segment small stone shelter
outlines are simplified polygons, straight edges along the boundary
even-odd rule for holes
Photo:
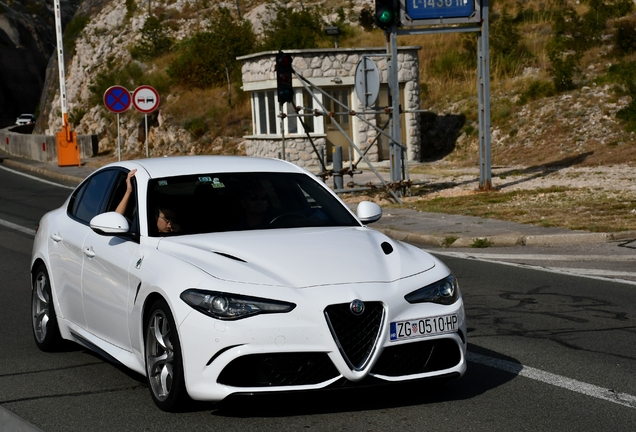
[[[334,147],[342,145],[345,164],[352,158],[356,162],[359,157],[342,133],[340,127],[366,155],[371,162],[380,162],[389,159],[389,139],[355,115],[349,115],[347,111],[364,112],[364,107],[357,97],[355,89],[355,78],[356,68],[363,55],[371,55],[378,68],[380,77],[380,91],[374,107],[370,107],[367,111],[381,111],[381,113],[363,114],[368,121],[380,128],[388,124],[389,116],[383,111],[389,104],[386,48],[332,48],[334,49],[285,50],[293,59],[292,64],[295,72],[312,83],[308,88],[297,78],[293,79],[295,106],[303,107],[301,114],[323,107],[334,116],[288,116],[281,120],[280,107],[277,98],[276,61],[277,51],[262,52],[238,57],[242,64],[243,90],[250,94],[253,126],[251,135],[245,136],[247,156],[281,158],[284,134],[286,159],[295,164],[307,168],[319,168],[320,164],[311,141],[330,163]],[[422,47],[398,47],[398,72],[402,112],[400,116],[402,133],[401,142],[407,146],[406,158],[411,161],[420,161],[420,114],[414,111],[420,109],[420,97],[418,52]],[[284,113],[296,114],[290,104],[284,104]],[[335,103],[333,99],[340,101],[348,110]],[[390,134],[390,128],[386,126],[385,132]],[[308,139],[306,129],[312,139]]]

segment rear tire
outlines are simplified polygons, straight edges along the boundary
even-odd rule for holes
[[[32,326],[35,342],[39,349],[46,352],[50,352],[55,351],[60,348],[62,341],[57,321],[48,273],[44,265],[40,265],[37,269],[33,278],[32,299],[31,304]]]
[[[178,411],[187,396],[185,385],[181,348],[174,320],[169,308],[164,299],[159,299],[152,304],[144,326],[145,342],[145,356],[146,372],[152,398],[158,408],[164,411]]]

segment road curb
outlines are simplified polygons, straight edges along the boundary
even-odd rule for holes
[[[2,159],[2,164],[7,166],[16,168],[40,174],[46,177],[62,181],[66,181],[75,183],[79,184],[85,178],[55,172],[47,169],[16,161],[7,158]]]

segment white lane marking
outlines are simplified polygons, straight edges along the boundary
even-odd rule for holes
[[[11,222],[0,219],[0,225],[28,234],[34,237],[36,233],[35,230],[20,226]]]
[[[557,255],[535,254],[503,254],[481,253],[451,252],[443,252],[449,256],[466,257],[477,257],[485,259],[500,260],[531,260],[554,261],[600,261],[627,262],[636,261],[636,254],[632,255]]]
[[[472,254],[453,252],[445,252],[428,250],[429,253],[443,256],[447,256],[456,258],[467,259],[504,265],[520,268],[528,269],[547,272],[571,276],[575,276],[598,280],[627,284],[632,285],[636,285],[636,280],[630,280],[610,277],[619,273],[618,276],[629,277],[627,276],[636,278],[636,273],[624,272],[618,272],[606,271],[605,276],[600,276],[602,271],[598,270],[563,268],[555,268],[515,263],[514,262],[500,261],[493,259],[484,259],[481,254]],[[581,272],[588,272],[594,274],[581,274]],[[509,254],[506,258],[510,259]]]
[[[606,401],[632,408],[636,408],[636,397],[625,393],[620,393],[610,389],[605,388],[555,374],[512,362],[469,352],[467,354],[467,360],[488,366],[531,379]]]
[[[593,276],[600,276],[609,277],[613,276],[620,277],[632,277],[636,278],[636,272],[613,271],[609,270],[591,269],[565,268],[561,268],[555,267],[552,269],[556,270],[577,274]]]
[[[75,187],[65,185],[57,183],[47,180],[34,176],[25,173],[1,166],[0,165],[0,169],[19,175],[44,183],[56,186],[73,190]]]

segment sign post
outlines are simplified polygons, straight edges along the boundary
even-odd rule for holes
[[[112,112],[117,113],[117,131],[118,153],[118,160],[121,161],[120,125],[120,119],[119,114],[128,110],[131,104],[131,99],[130,92],[124,87],[116,85],[106,89],[103,99],[105,106]]]
[[[489,11],[488,0],[398,0],[400,11],[400,24],[409,28],[400,30],[391,29],[399,35],[434,34],[457,32],[478,32],[478,89],[480,172],[479,190],[492,190],[491,157],[490,113],[490,80],[488,15]],[[413,28],[418,26],[430,26],[425,29]]]
[[[145,143],[146,157],[149,157],[148,138],[148,114],[154,111],[158,107],[160,100],[159,93],[152,86],[143,85],[138,87],[137,87],[133,93],[132,100],[135,109],[145,115]]]

